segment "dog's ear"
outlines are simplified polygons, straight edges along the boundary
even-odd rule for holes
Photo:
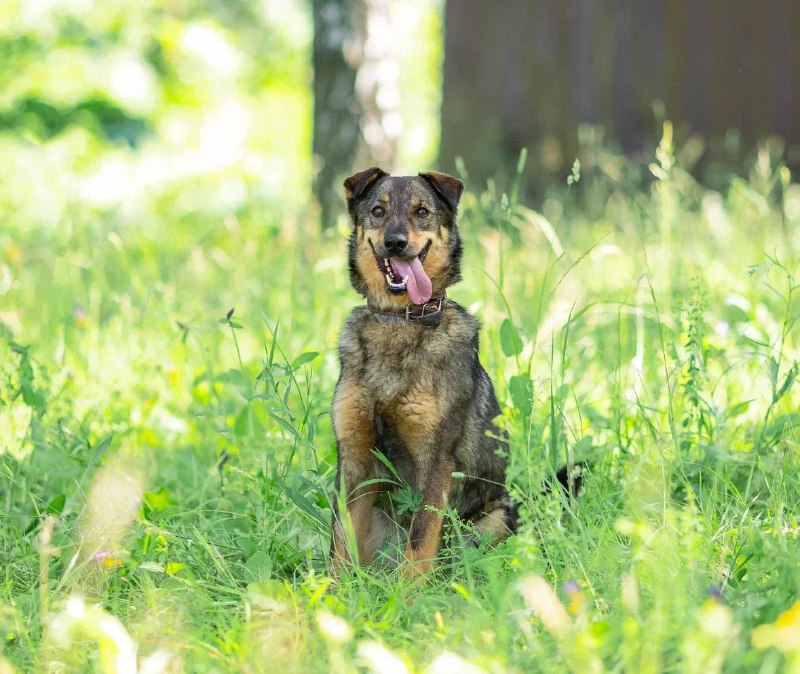
[[[388,174],[378,167],[372,167],[364,171],[355,174],[344,181],[345,195],[347,201],[348,209],[351,209],[355,201],[363,197],[371,186],[378,180]]]
[[[464,187],[463,183],[459,180],[451,176],[437,172],[419,173],[419,176],[425,180],[444,201],[451,210],[455,213]]]

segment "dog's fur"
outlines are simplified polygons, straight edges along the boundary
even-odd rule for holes
[[[376,479],[394,479],[372,452],[375,448],[384,454],[400,476],[423,495],[423,504],[410,521],[404,551],[404,571],[409,577],[429,570],[441,544],[443,509],[452,508],[461,518],[500,541],[515,530],[517,512],[504,486],[506,468],[507,438],[492,422],[500,412],[492,382],[478,360],[479,322],[452,300],[443,300],[441,311],[419,321],[410,320],[402,311],[411,302],[408,292],[391,292],[380,261],[390,257],[384,237],[400,235],[407,237],[408,247],[391,259],[412,260],[424,251],[423,267],[432,284],[432,296],[440,296],[459,279],[462,247],[455,217],[463,186],[456,178],[435,172],[412,177],[391,177],[376,167],[347,178],[344,187],[353,228],[349,243],[349,266],[352,285],[369,303],[353,310],[343,328],[339,348],[341,372],[335,391],[332,415],[338,453],[337,489],[344,495],[358,550],[348,550],[344,514],[334,509],[332,559],[334,567],[352,559],[356,551],[360,563],[370,563],[388,534],[402,524],[393,515],[387,494],[394,485]]]

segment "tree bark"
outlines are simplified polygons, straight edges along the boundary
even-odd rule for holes
[[[333,226],[344,205],[341,190],[342,180],[348,175],[376,164],[389,171],[394,167],[397,141],[403,128],[400,112],[398,47],[392,38],[390,0],[313,0],[314,40],[313,44],[314,104],[313,152],[315,167],[315,191],[320,209],[320,218],[323,229]]]
[[[337,181],[338,172],[351,165],[356,155],[358,147],[360,112],[355,96],[355,69],[346,61],[345,50],[355,37],[350,22],[353,0],[313,0],[314,37],[313,42],[314,97],[313,132],[313,152],[315,176],[315,191],[320,211],[321,227],[328,228],[335,224],[336,214],[340,212],[342,199]]]

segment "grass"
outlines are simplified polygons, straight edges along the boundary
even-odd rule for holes
[[[357,569],[334,584],[325,565],[335,456],[328,410],[337,373],[336,334],[356,298],[347,281],[342,230],[321,236],[304,212],[254,200],[232,214],[172,210],[170,194],[151,204],[150,215],[134,224],[114,212],[74,208],[58,229],[20,221],[0,233],[0,484],[3,509],[0,537],[0,671],[107,672],[480,672],[800,672],[800,582],[798,413],[800,188],[775,160],[761,154],[746,177],[732,179],[724,194],[704,190],[678,165],[668,132],[651,169],[655,181],[634,180],[635,167],[588,160],[536,212],[520,203],[517,189],[466,192],[461,218],[466,247],[464,280],[451,294],[483,320],[482,359],[496,385],[511,443],[509,482],[526,520],[519,535],[493,549],[464,547],[454,522],[452,546],[426,586],[409,586],[388,570]],[[540,493],[543,480],[566,461],[588,461],[584,491],[577,501]]]

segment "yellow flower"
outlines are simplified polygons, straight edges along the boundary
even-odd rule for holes
[[[761,649],[773,647],[784,653],[795,653],[800,654],[800,601],[797,601],[794,605],[785,611],[771,624],[760,625],[754,629],[751,635],[751,641],[754,647]]]
[[[570,614],[575,615],[581,613],[585,605],[585,597],[578,584],[572,580],[564,584],[563,589],[568,599],[567,607]]]
[[[23,253],[21,247],[13,243],[8,245],[7,245],[4,251],[5,256],[8,261],[13,264],[18,264],[22,261]]]

